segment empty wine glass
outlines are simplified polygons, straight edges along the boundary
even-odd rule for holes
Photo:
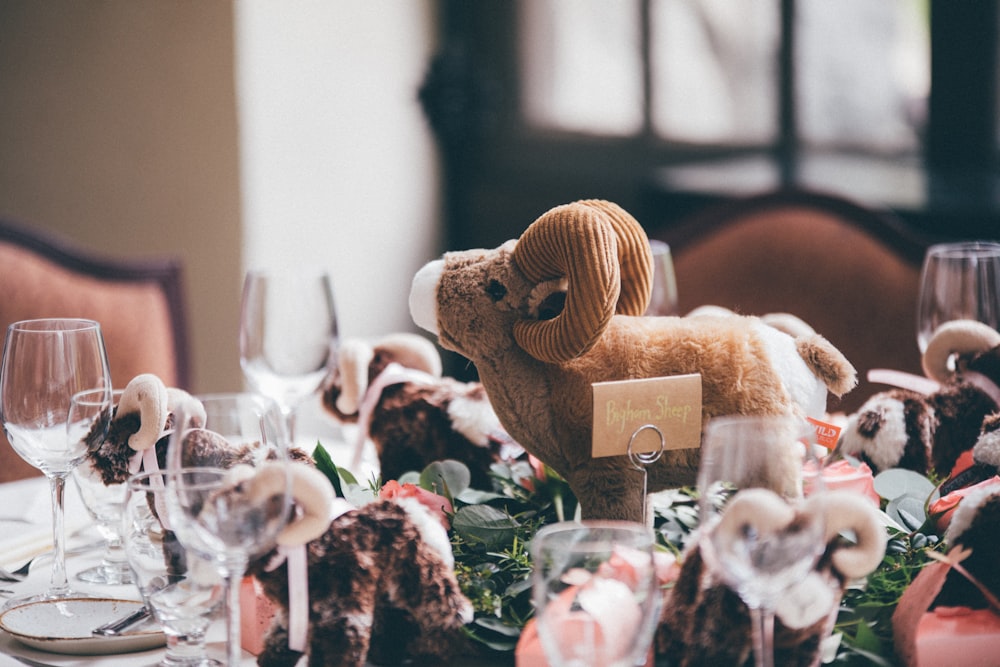
[[[136,583],[143,600],[163,629],[167,643],[167,651],[159,667],[209,667],[222,664],[206,655],[205,636],[214,614],[224,601],[224,584],[215,563],[181,546],[173,532],[165,528],[157,510],[165,507],[163,474],[159,472],[136,474],[127,481],[122,514],[122,534],[128,563],[135,574]]]
[[[290,437],[295,442],[295,410],[304,399],[318,391],[334,364],[337,339],[337,323],[331,278],[327,273],[272,272],[250,271],[245,278],[241,307],[239,344],[242,370],[252,390],[276,400],[285,416]]]
[[[698,545],[705,564],[717,579],[734,591],[749,609],[752,620],[754,656],[758,667],[773,665],[774,609],[781,596],[804,579],[815,566],[825,547],[825,527],[820,516],[813,513],[796,514],[795,508],[803,499],[803,466],[819,471],[814,451],[814,430],[803,420],[791,417],[728,416],[712,419],[705,427],[698,481],[700,522]],[[810,494],[821,492],[822,476],[813,476]]]
[[[1000,331],[1000,243],[979,241],[932,245],[927,251],[922,268],[919,291],[917,319],[917,339],[921,354],[925,353],[927,344],[935,330],[946,321],[962,319],[979,321]]]
[[[122,547],[121,528],[122,508],[126,490],[126,484],[105,484],[100,473],[89,460],[84,460],[71,474],[79,492],[80,497],[98,532],[104,541],[105,547],[101,563],[76,573],[76,578],[87,583],[117,585],[134,583],[133,578]],[[114,390],[110,398],[105,390],[88,390],[76,394],[72,397],[68,425],[72,438],[74,432],[88,439],[88,446],[92,451],[102,445],[123,390]]]
[[[242,487],[239,483],[254,466],[279,466],[288,461],[288,438],[282,413],[275,402],[260,395],[244,393],[199,396],[203,411],[185,403],[175,409],[175,426],[169,441],[167,457],[166,510],[169,525],[185,548],[210,559],[221,574],[226,586],[227,665],[238,666],[241,655],[239,585],[250,560],[275,548],[277,535],[289,520],[291,488],[288,473],[272,484],[266,497],[249,499],[233,491]]]
[[[669,245],[665,242],[653,239],[649,241],[652,252],[653,262],[653,279],[650,302],[644,315],[650,316],[666,316],[677,315],[679,311],[678,291],[672,256]]]
[[[101,326],[96,322],[82,319],[41,319],[16,322],[7,328],[0,372],[0,417],[12,448],[26,461],[43,472],[49,480],[52,500],[54,554],[48,591],[28,600],[45,600],[79,596],[69,587],[65,567],[64,495],[66,479],[86,455],[88,445],[87,434],[68,427],[71,398],[80,391],[93,389],[106,394],[109,403],[111,398],[110,374]],[[8,602],[7,607],[25,602],[21,599]]]
[[[533,570],[533,592],[538,636],[547,659],[553,667],[600,667],[641,665],[645,663],[658,618],[661,600],[656,577],[653,554],[655,538],[651,530],[640,524],[627,522],[586,521],[551,524],[539,530],[532,542]]]

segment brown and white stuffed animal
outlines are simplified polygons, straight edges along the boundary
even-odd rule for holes
[[[957,473],[956,464],[973,449],[979,439],[984,437],[983,462],[992,464],[993,475],[1000,464],[1000,456],[990,462],[989,438],[997,438],[996,431],[1000,421],[1000,333],[979,322],[960,320],[946,323],[937,329],[929,342],[922,361],[925,374],[933,383],[929,392],[895,388],[873,395],[848,420],[839,445],[842,452],[865,461],[876,471],[899,467],[923,473],[935,473],[942,478]]]
[[[140,374],[127,383],[114,410],[105,436],[98,423],[92,432],[86,460],[81,464],[87,472],[99,478],[107,485],[124,483],[130,475],[138,471],[143,461],[160,469],[165,468],[170,429],[173,428],[174,412],[182,405],[193,413],[188,416],[192,425],[205,424],[206,416],[202,404],[185,391],[166,387],[158,376],[151,374]],[[200,443],[193,455],[205,460],[216,460],[219,467],[227,468],[237,464],[249,462],[253,457],[249,448],[234,447],[224,438],[210,431],[201,430],[193,438]]]
[[[514,458],[522,451],[503,430],[480,382],[460,382],[443,376],[440,354],[431,342],[416,334],[398,333],[383,337],[372,345],[360,339],[345,340],[340,347],[338,370],[321,395],[325,409],[343,423],[358,423],[359,430],[352,469],[356,469],[367,436],[377,449],[382,480],[394,480],[409,471],[420,471],[432,462],[448,459],[461,461],[471,472],[471,486],[480,489],[491,489],[490,466],[498,460]]]
[[[643,481],[626,456],[592,457],[593,383],[699,373],[702,380],[702,419],[727,414],[793,414],[823,418],[829,391],[840,396],[855,386],[856,371],[836,348],[816,333],[795,338],[752,317],[644,317],[652,276],[651,253],[645,231],[631,215],[611,202],[588,200],[557,207],[542,215],[519,238],[494,249],[452,252],[422,268],[414,277],[410,298],[411,315],[419,326],[438,335],[439,344],[472,360],[503,427],[522,446],[565,478],[578,498],[585,518],[640,519],[643,511]],[[696,449],[667,450],[648,470],[649,491],[694,483],[699,455]]]
[[[775,610],[775,664],[807,666],[817,664],[820,644],[830,631],[843,591],[852,580],[866,576],[878,566],[885,554],[886,532],[871,502],[850,491],[833,491],[809,498],[795,511],[777,494],[767,489],[753,488],[738,492],[729,501],[716,529],[722,535],[742,539],[748,534],[763,535],[796,531],[803,522],[819,515],[825,527],[825,551],[813,571],[781,597]],[[752,655],[751,622],[748,607],[706,564],[701,543],[705,536],[699,534],[686,550],[678,579],[667,595],[656,638],[656,653],[670,655],[671,663],[682,667],[747,664]],[[852,535],[854,543],[848,544],[841,535]]]
[[[461,628],[472,619],[472,606],[462,594],[454,574],[454,560],[447,532],[441,522],[424,505],[412,498],[381,500],[344,512],[334,518],[332,486],[323,474],[305,464],[293,464],[293,496],[300,515],[279,537],[279,550],[251,563],[249,572],[259,580],[266,595],[280,606],[257,661],[261,667],[292,667],[306,652],[310,667],[363,667],[370,658],[381,662],[399,662],[403,657],[447,659],[461,644]],[[265,502],[277,487],[266,471],[244,480],[240,490],[250,502]],[[304,578],[308,593],[306,606],[297,610],[293,592],[296,576]],[[294,573],[294,549],[304,549],[301,572]],[[299,613],[301,631],[295,630],[294,614]]]

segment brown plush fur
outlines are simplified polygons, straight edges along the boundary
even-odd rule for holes
[[[963,514],[972,515],[967,526],[958,526],[958,521],[954,518],[952,526],[963,530],[949,531],[946,535],[950,550],[960,546],[972,551],[961,565],[994,596],[1000,597],[1000,570],[997,566],[997,554],[1000,549],[1000,491],[995,489],[990,493],[974,496],[979,505],[961,508]],[[984,610],[990,606],[982,592],[965,576],[952,568],[948,573],[944,585],[931,606],[964,606]]]
[[[309,613],[308,664],[312,667],[361,667],[370,659],[383,664],[397,663],[404,657],[432,657],[446,659],[460,644],[461,630],[470,607],[460,590],[452,568],[421,537],[420,531],[405,509],[391,501],[379,501],[339,516],[322,536],[308,544]],[[250,571],[262,584],[266,595],[283,607],[267,637],[265,648],[258,658],[260,667],[292,667],[301,655],[288,649],[286,608],[288,601],[287,568],[284,564],[268,573],[266,558],[252,564]]]
[[[714,580],[708,572],[699,550],[695,548],[688,552],[676,585],[669,593],[655,641],[656,653],[671,656],[671,664],[677,667],[714,667],[718,665],[753,665],[751,621],[748,609],[732,590]],[[775,665],[806,667],[813,664],[821,642],[829,630],[828,620],[824,618],[807,628],[794,630],[787,627],[776,616],[774,645]],[[832,586],[839,587],[843,584],[831,574],[828,565],[817,566],[823,569]]]
[[[378,454],[382,480],[392,480],[409,471],[419,471],[434,461],[452,459],[465,463],[471,474],[471,486],[480,489],[491,489],[490,466],[501,457],[502,438],[492,438],[486,447],[473,442],[455,428],[448,413],[449,404],[457,398],[487,402],[486,391],[479,382],[463,383],[450,378],[437,378],[434,384],[402,383],[386,387],[372,413],[369,434]],[[357,422],[357,413],[345,414],[336,407],[342,386],[336,380],[323,390],[322,404],[328,412],[343,423]],[[397,360],[377,351],[369,369],[369,384],[373,381],[389,362]]]

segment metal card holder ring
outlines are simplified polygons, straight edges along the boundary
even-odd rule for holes
[[[661,430],[655,424],[644,424],[636,429],[631,436],[628,443],[627,456],[634,469],[642,473],[643,477],[642,500],[642,523],[647,523],[646,509],[647,511],[648,466],[656,462],[663,454],[665,447],[665,439]],[[649,452],[633,452],[633,444],[640,433],[646,430],[650,430],[655,432],[659,438],[659,448]]]

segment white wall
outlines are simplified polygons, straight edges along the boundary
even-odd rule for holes
[[[329,269],[333,279],[342,336],[371,336],[413,328],[406,302],[411,276],[424,262],[439,252],[438,179],[432,138],[416,97],[433,49],[433,8],[430,0],[296,0],[239,0],[236,5],[236,67],[241,153],[241,182],[245,248],[243,269],[305,265]]]

